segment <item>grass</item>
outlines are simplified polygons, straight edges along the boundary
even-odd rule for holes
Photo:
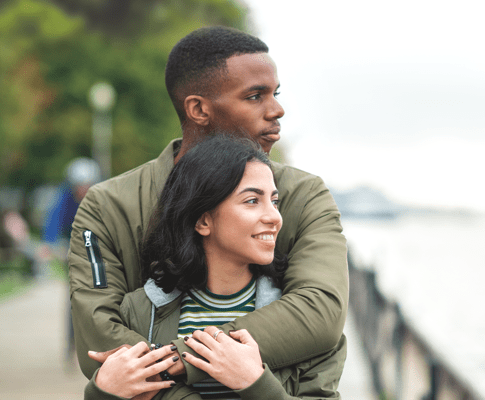
[[[9,298],[13,296],[21,293],[26,290],[30,286],[31,280],[23,275],[13,271],[9,271],[1,274],[0,277],[0,302],[4,301]]]

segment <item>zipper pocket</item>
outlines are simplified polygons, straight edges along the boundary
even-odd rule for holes
[[[83,232],[84,243],[87,251],[87,255],[90,262],[92,271],[93,281],[94,288],[108,288],[105,268],[98,242],[96,235],[91,231],[87,230]]]

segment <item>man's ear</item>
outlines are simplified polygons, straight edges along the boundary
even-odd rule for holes
[[[212,226],[211,222],[211,218],[210,214],[207,212],[200,217],[195,226],[195,230],[202,236],[209,236],[211,231],[211,226]]]
[[[198,125],[202,126],[206,126],[209,124],[210,120],[211,104],[209,99],[205,97],[197,95],[188,95],[184,101],[184,105],[186,117],[194,122]]]

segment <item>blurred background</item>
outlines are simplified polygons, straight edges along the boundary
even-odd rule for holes
[[[485,276],[485,190],[480,177],[485,169],[485,54],[482,50],[484,5],[478,1],[337,1],[302,0],[290,3],[273,0],[0,0],[0,244],[0,317],[5,327],[0,352],[0,394],[7,398],[80,398],[85,381],[78,373],[69,333],[65,259],[70,222],[86,186],[128,170],[158,156],[167,143],[181,132],[164,84],[164,70],[169,51],[181,37],[200,26],[222,24],[254,33],[266,42],[277,65],[281,88],[280,100],[287,113],[282,120],[282,139],[271,156],[322,177],[337,201],[349,247],[352,311],[346,331],[353,346],[341,387],[344,399],[386,398],[391,399],[485,399],[485,292],[482,287]],[[32,346],[43,350],[32,356]]]

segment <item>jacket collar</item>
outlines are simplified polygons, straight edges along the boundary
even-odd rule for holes
[[[260,276],[256,282],[256,297],[255,308],[258,309],[265,306],[278,299],[281,298],[282,293],[280,289],[273,286],[272,282],[267,276]],[[145,291],[147,296],[156,308],[158,308],[168,304],[177,299],[182,293],[179,289],[175,289],[170,293],[166,293],[159,287],[155,283],[153,279],[149,279],[144,286]]]
[[[182,140],[183,139],[179,138],[171,141],[165,148],[155,161],[154,166],[151,171],[152,177],[152,182],[155,182],[155,187],[156,189],[154,193],[158,196],[165,184],[168,177],[174,166],[174,157],[176,153],[180,148]]]

